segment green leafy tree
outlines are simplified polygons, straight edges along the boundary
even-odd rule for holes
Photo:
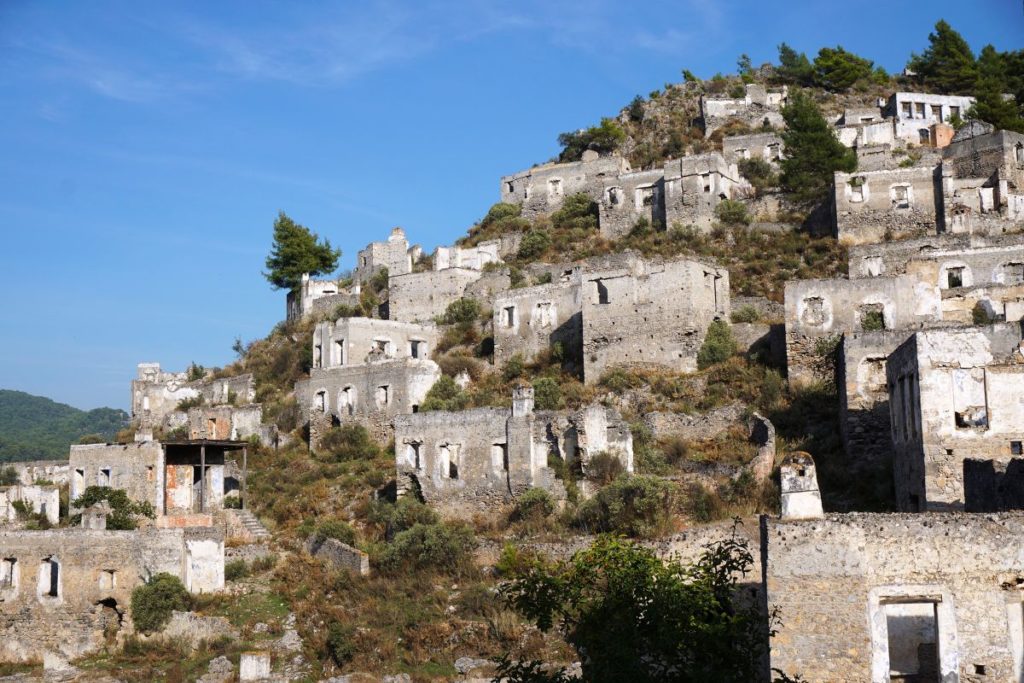
[[[312,275],[331,273],[335,268],[342,252],[332,248],[328,240],[320,241],[318,236],[307,228],[295,222],[282,211],[274,222],[272,250],[265,263],[267,270],[264,275],[274,288],[295,290],[301,283],[301,277],[305,273]]]
[[[535,407],[540,410],[555,410],[560,409],[563,405],[563,399],[560,385],[557,379],[550,377],[541,377],[533,382],[535,401]]]
[[[504,599],[545,633],[556,627],[581,658],[584,680],[596,683],[706,682],[743,683],[759,679],[768,638],[778,620],[774,610],[769,616],[768,634],[758,604],[739,599],[739,580],[753,568],[753,558],[746,541],[736,535],[708,546],[693,565],[661,560],[648,548],[621,539],[603,537],[565,562],[554,564],[537,561],[501,589]],[[498,677],[520,683],[566,681],[563,671],[544,671],[537,662],[515,664],[505,658],[499,666]]]
[[[1020,65],[1012,64],[1013,59],[998,51],[990,44],[982,49],[978,61],[979,76],[977,86],[974,92],[977,101],[966,114],[969,118],[976,118],[994,125],[997,129],[1024,132],[1024,120],[1021,116],[1021,110],[1017,101],[1005,98],[1004,93],[1013,93],[1016,84],[1011,77],[1011,68]]]
[[[162,628],[170,618],[173,611],[187,611],[192,601],[183,583],[174,575],[167,573],[158,573],[150,578],[146,583],[135,588],[131,596],[131,612],[135,628],[144,633],[152,633]]]
[[[585,150],[592,150],[602,154],[607,154],[617,149],[625,139],[626,133],[613,118],[602,118],[600,125],[577,131],[563,133],[558,136],[558,142],[563,148],[558,159],[563,162],[578,161]]]
[[[907,66],[922,83],[943,93],[972,94],[978,78],[978,65],[967,41],[944,20],[939,20],[935,25],[935,31],[928,36],[929,45],[921,55],[912,54]]]
[[[352,423],[346,423],[328,430],[320,439],[320,450],[329,455],[336,461],[371,460],[380,455],[380,448],[370,435],[369,431],[363,425]]]
[[[467,402],[467,397],[452,377],[443,374],[428,391],[419,409],[424,412],[431,411],[459,411],[464,409]]]
[[[739,56],[737,62],[738,74],[745,83],[749,83],[753,81],[754,77],[754,69],[752,65],[751,58],[745,52]]]
[[[481,310],[479,302],[475,299],[469,298],[461,298],[448,305],[442,319],[445,324],[449,324],[472,323],[480,316]]]
[[[803,86],[809,86],[813,84],[814,78],[814,68],[805,53],[798,53],[785,43],[778,45],[778,54],[779,64],[775,71],[777,80],[789,84]]]
[[[19,478],[18,471],[12,466],[8,466],[0,468],[0,486],[12,486],[18,484],[20,480]]]
[[[840,144],[833,129],[825,119],[816,103],[806,93],[798,91],[791,94],[782,112],[787,129],[781,134],[787,155],[780,162],[781,170],[780,185],[798,205],[813,206],[825,200],[829,193],[836,171],[853,172],[856,168],[856,153]]]
[[[825,47],[820,49],[818,54],[814,61],[814,82],[821,87],[833,92],[840,92],[848,89],[859,80],[871,78],[873,73],[873,62],[845,50],[840,46],[833,48]]]
[[[133,530],[137,528],[137,517],[155,518],[155,512],[152,504],[147,501],[132,501],[124,490],[103,486],[88,486],[80,497],[73,501],[76,508],[85,509],[102,501],[106,501],[112,511],[107,517],[106,528],[110,530]]]
[[[518,258],[527,261],[534,259],[542,255],[551,246],[551,238],[547,230],[535,229],[527,233],[523,238],[520,244],[517,254]]]

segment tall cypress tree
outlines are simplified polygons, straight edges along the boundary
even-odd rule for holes
[[[780,161],[781,168],[780,185],[799,205],[812,206],[826,199],[829,193],[836,171],[851,172],[855,170],[857,162],[855,153],[841,144],[832,127],[826,120],[814,100],[802,90],[791,93],[782,114],[786,124],[782,137],[785,147],[785,158]]]
[[[907,66],[911,70],[915,72],[922,83],[943,93],[960,94],[972,94],[978,78],[978,65],[967,41],[944,20],[939,20],[935,26],[935,31],[929,34],[929,47],[920,55],[912,54]]]
[[[267,258],[265,264],[268,271],[263,274],[275,289],[296,289],[301,283],[301,277],[305,272],[312,275],[332,272],[336,267],[341,254],[340,250],[333,249],[327,240],[320,242],[318,236],[307,228],[293,221],[282,210],[274,223],[273,245],[271,254]]]

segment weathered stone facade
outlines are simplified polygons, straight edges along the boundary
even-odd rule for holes
[[[783,157],[784,147],[781,137],[776,132],[769,132],[727,137],[723,139],[723,155],[727,163],[735,164],[744,159],[761,159],[776,164]]]
[[[784,85],[780,90],[769,89],[759,84],[746,84],[744,98],[734,98],[719,96],[701,96],[700,101],[701,116],[706,137],[730,120],[737,120],[755,128],[766,125],[781,128],[785,125],[780,112],[787,100],[788,90]]]
[[[886,367],[894,451],[894,475],[897,503],[902,510],[962,510],[964,506],[964,459],[1008,461],[1024,438],[1024,405],[1019,398],[1024,392],[1024,357],[1021,352],[1021,324],[1004,324],[985,327],[928,330],[916,333],[890,355]]]
[[[1016,514],[990,515],[948,514],[830,514],[821,519],[789,522],[763,517],[761,550],[764,557],[764,585],[767,604],[779,609],[782,623],[771,640],[771,666],[812,683],[850,682],[879,683],[898,680],[982,682],[1020,680],[1022,656],[1022,595],[1024,515]]]
[[[582,285],[583,356],[585,382],[595,383],[605,371],[615,367],[663,367],[679,371],[696,371],[696,358],[709,324],[716,319],[729,320],[729,274],[725,268],[690,260],[651,263],[632,256],[619,267],[585,272]]]
[[[132,632],[131,614],[127,611],[132,590],[148,577],[164,571],[180,578],[193,594],[223,590],[224,545],[222,536],[213,528],[119,531],[68,529],[41,531],[0,531],[0,662],[21,662],[41,659],[45,653],[56,653],[66,658],[76,658],[103,646],[108,636],[114,643]]]
[[[187,424],[187,416],[177,409],[181,400],[202,398],[205,405],[238,404],[252,404],[255,400],[255,384],[251,374],[220,378],[203,378],[190,381],[186,372],[176,373],[162,371],[159,363],[139,363],[137,379],[131,381],[131,416],[144,428],[152,429],[156,427],[173,428]]]
[[[19,515],[14,503],[21,502],[33,513],[43,515],[51,525],[56,525],[59,520],[59,488],[54,486],[19,485],[0,487],[0,527],[14,524],[18,521]]]
[[[312,349],[313,369],[326,369],[347,365],[357,365],[384,360],[404,358],[426,360],[433,351],[438,337],[437,328],[432,324],[417,324],[358,317],[340,319],[334,322],[326,321],[317,325],[313,332]]]
[[[852,173],[835,172],[833,201],[835,212],[836,237],[844,244],[878,243],[887,240],[934,234],[943,227],[941,172],[935,168],[928,166],[874,171],[859,171]]]
[[[889,97],[884,113],[895,121],[895,136],[905,142],[927,145],[931,143],[931,126],[937,123],[942,123],[965,118],[966,111],[975,103],[974,97],[954,95],[945,95],[911,92],[895,92]]]
[[[484,408],[453,413],[437,411],[395,417],[396,461],[400,493],[418,496],[447,515],[457,516],[475,511],[493,511],[495,506],[507,503],[530,488],[544,488],[559,500],[565,497],[564,486],[549,463],[552,458],[564,461],[567,471],[585,474],[589,458],[600,451],[617,455],[627,471],[632,471],[632,437],[628,427],[615,411],[601,406],[592,406],[576,412],[534,411],[532,388],[516,389],[512,410]]]
[[[481,271],[464,268],[449,268],[444,270],[409,273],[389,279],[389,319],[401,322],[429,322],[442,315],[450,304],[466,296],[467,288],[481,278]]]
[[[585,152],[581,161],[575,162],[540,165],[527,170],[501,178],[501,201],[522,206],[522,216],[529,218],[553,212],[561,207],[564,197],[579,193],[588,194],[595,202],[600,200],[606,181],[631,172],[630,163],[620,156],[599,156],[593,152]]]
[[[582,275],[579,269],[574,269],[566,282],[558,282],[507,291],[494,298],[493,306],[494,365],[501,368],[513,356],[518,355],[527,360],[558,345],[562,345],[563,367],[571,371],[581,372],[579,365],[579,351],[582,347]]]
[[[361,285],[365,284],[380,270],[387,269],[389,276],[397,276],[412,272],[413,263],[419,258],[420,252],[419,247],[414,246],[410,248],[403,228],[395,227],[386,241],[372,242],[366,247],[358,252],[357,259],[357,264],[352,273],[354,281]]]
[[[429,359],[398,358],[353,365],[313,368],[309,378],[299,381],[295,388],[295,394],[304,418],[310,424],[310,443],[316,449],[323,433],[333,425],[351,422],[362,424],[381,443],[386,443],[392,433],[391,420],[397,416],[416,412],[429,390],[442,374],[438,365]]]

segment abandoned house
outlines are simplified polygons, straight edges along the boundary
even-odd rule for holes
[[[139,363],[137,378],[131,382],[131,414],[134,421],[147,428],[163,427],[168,430],[186,425],[188,416],[177,408],[180,401],[201,399],[204,405],[251,405],[255,399],[255,385],[251,374],[220,378],[202,378],[190,381],[186,372],[176,373],[162,371],[159,363]]]
[[[562,367],[571,372],[582,373],[579,360],[582,343],[582,276],[579,268],[574,268],[566,281],[508,290],[495,298],[493,304],[494,365],[501,368],[516,355],[527,361],[545,352],[557,353],[561,358]]]
[[[774,132],[765,132],[725,137],[722,141],[723,149],[722,154],[728,164],[736,164],[745,159],[761,159],[774,165],[783,158],[784,145],[780,136]]]
[[[386,268],[390,276],[403,275],[412,272],[413,264],[420,259],[421,247],[415,246],[410,247],[403,229],[397,226],[391,232],[386,241],[372,242],[358,252],[356,265],[352,272],[353,281],[361,285],[367,283],[378,272]]]
[[[931,143],[931,125],[938,123],[946,123],[964,119],[967,111],[975,102],[975,98],[967,96],[906,92],[894,92],[889,98],[884,111],[884,115],[894,120],[896,138],[908,143],[927,145]]]
[[[400,494],[417,496],[446,514],[456,516],[482,510],[494,510],[494,506],[509,502],[529,488],[543,488],[560,500],[565,498],[565,489],[552,464],[553,459],[561,461],[567,471],[585,477],[589,460],[598,453],[608,453],[619,459],[625,471],[633,470],[632,436],[628,426],[614,409],[596,405],[577,411],[535,411],[532,386],[514,389],[512,409],[482,408],[453,413],[440,411],[423,412],[395,417],[396,463]]]
[[[786,85],[779,89],[771,89],[759,84],[746,84],[744,96],[740,98],[714,95],[702,95],[700,99],[700,113],[706,138],[726,123],[732,121],[740,121],[752,128],[784,128],[784,121],[781,115],[781,109],[787,101],[788,91]]]
[[[595,202],[599,200],[606,182],[632,171],[628,161],[619,155],[600,156],[595,152],[587,150],[579,162],[545,164],[501,178],[501,202],[522,206],[522,216],[529,218],[553,212],[561,207],[565,197],[580,193],[588,194]]]
[[[428,359],[433,351],[438,337],[437,327],[433,324],[417,324],[360,317],[340,318],[336,322],[325,321],[318,324],[313,331],[312,365],[314,369],[327,369],[348,365],[359,365],[383,360],[407,358],[417,360]]]
[[[925,330],[914,334],[888,357],[886,369],[891,420],[896,498],[899,509],[911,511],[964,510],[965,490],[964,459],[1006,461],[1019,452],[1024,437],[1024,407],[1019,398],[1024,390],[1024,357],[1021,352],[1021,323],[1004,323],[982,327]]]

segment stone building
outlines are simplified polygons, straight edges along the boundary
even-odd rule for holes
[[[458,300],[466,297],[472,285],[482,279],[482,271],[466,268],[454,267],[436,271],[417,272],[390,278],[389,283],[389,319],[401,322],[429,322],[443,315],[449,305]],[[503,279],[507,282],[507,276]]]
[[[501,178],[501,202],[522,206],[522,216],[529,218],[551,213],[560,208],[565,197],[579,193],[587,194],[595,201],[599,201],[607,181],[632,172],[628,161],[619,155],[600,156],[595,152],[587,150],[580,161],[565,163],[549,163]]]
[[[740,121],[753,128],[768,126],[779,128],[784,127],[784,121],[780,112],[787,100],[788,90],[784,85],[781,89],[769,89],[759,84],[746,84],[743,98],[712,95],[702,95],[700,99],[700,109],[705,135],[709,136],[724,124],[732,120]]]
[[[608,452],[619,458],[627,472],[633,469],[632,437],[628,426],[613,409],[595,405],[572,413],[565,411],[535,411],[532,387],[515,389],[512,409],[483,408],[451,413],[438,411],[395,417],[396,464],[400,491],[404,494],[421,496],[424,501],[450,515],[468,514],[472,511],[494,510],[494,506],[509,502],[529,488],[544,488],[557,499],[565,499],[565,489],[550,462],[560,459],[566,471],[584,475],[590,458],[600,452]]]
[[[580,268],[574,268],[566,280],[531,287],[509,290],[495,298],[493,304],[494,365],[501,368],[516,354],[527,360],[558,345],[562,348],[563,367],[572,372],[580,372],[579,359],[582,343],[582,276]]]
[[[397,416],[416,412],[429,390],[441,375],[440,367],[431,360],[405,357],[379,360],[365,363],[312,368],[308,379],[299,380],[295,388],[295,394],[304,419],[310,426],[310,445],[315,449],[319,447],[321,437],[330,427],[350,422],[360,424],[368,429],[373,437],[381,443],[387,442],[392,433],[391,421]]]
[[[320,322],[313,331],[312,367],[326,369],[348,365],[360,365],[371,362],[398,358],[427,359],[433,351],[438,337],[437,328],[432,324],[416,324],[357,317]]]
[[[915,333],[888,357],[886,365],[894,456],[894,475],[897,503],[901,510],[915,511],[958,510],[964,509],[964,459],[1006,461],[1021,453],[1024,431],[1024,361],[1021,349],[1021,323],[1005,323],[986,327],[928,330]]]
[[[223,510],[225,495],[240,489],[244,491],[248,442],[221,440],[176,441],[150,441],[125,444],[104,444],[72,445],[70,451],[70,500],[73,505],[89,486],[104,486],[124,490],[132,500],[151,503],[158,516],[157,523],[182,526],[209,525],[213,516]],[[242,457],[241,479],[228,475],[234,468],[231,462],[240,453]],[[171,518],[161,522],[160,517]]]
[[[290,322],[300,320],[308,315],[316,313],[328,314],[341,305],[352,307],[359,305],[359,288],[357,283],[351,287],[341,287],[338,280],[320,280],[312,279],[308,273],[303,273],[298,289],[288,291],[286,298],[286,320]]]
[[[583,362],[585,383],[594,383],[608,370],[614,367],[661,367],[679,371],[693,371],[697,369],[696,358],[710,322],[717,319],[727,320],[729,316],[729,275],[726,269],[710,264],[685,259],[665,262],[649,262],[627,253],[618,266],[585,271],[582,281]]]
[[[56,525],[59,521],[59,487],[51,485],[44,486],[18,484],[0,487],[0,527],[14,525],[19,521],[19,515],[14,503],[19,502],[34,514],[43,515],[51,525]]]
[[[69,528],[40,531],[0,531],[0,662],[39,662],[45,655],[56,654],[69,660],[103,648],[108,639],[119,644],[134,631],[129,607],[132,591],[148,577],[163,572],[179,577],[191,593],[216,592],[224,588],[224,543],[222,534],[215,528],[148,529],[133,531]]]
[[[745,159],[761,159],[775,164],[782,159],[784,148],[782,140],[779,134],[775,132],[763,132],[744,135],[726,137],[722,139],[723,149],[722,154],[727,164],[736,164]]]
[[[255,401],[255,385],[251,374],[220,378],[205,377],[190,381],[186,372],[179,373],[162,371],[159,363],[139,363],[137,379],[131,381],[131,416],[144,428],[162,427],[171,429],[187,424],[186,414],[178,410],[178,405],[182,400],[202,398],[205,405],[250,404]]]
[[[889,97],[884,114],[894,119],[896,137],[908,143],[927,145],[931,143],[931,125],[938,123],[947,123],[953,120],[964,118],[965,112],[976,102],[973,97],[953,95],[944,95],[908,92],[895,92]]]
[[[277,430],[275,425],[263,425],[262,404],[252,404],[243,406],[222,405],[218,406],[202,406],[190,408],[188,412],[188,438],[194,440],[206,439],[210,440],[229,441],[245,440],[256,436],[263,444],[276,444]]]
[[[789,382],[802,383],[824,378],[816,370],[822,358],[822,345],[829,341],[838,342],[840,335],[861,330],[908,330],[907,335],[914,330],[941,321],[941,301],[938,287],[922,282],[911,276],[904,275],[893,277],[879,277],[859,279],[828,279],[791,281],[786,283],[785,298],[786,350]]]
[[[452,247],[441,246],[437,247],[433,255],[433,270],[438,271],[450,268],[463,268],[471,270],[482,270],[487,264],[501,262],[503,249],[501,240],[494,240],[477,243],[477,245],[470,247],[450,246]]]
[[[835,172],[833,202],[834,208],[835,234],[841,243],[849,245],[872,243],[937,233],[942,227],[942,199],[940,170],[928,166],[872,171],[859,171],[851,173]]]
[[[386,268],[390,276],[397,276],[412,272],[412,265],[420,258],[421,250],[418,246],[410,247],[403,228],[395,227],[386,241],[372,242],[366,247],[358,252],[356,267],[352,270],[352,275],[355,282],[361,285],[367,283],[377,272]]]
[[[780,610],[781,622],[770,641],[770,665],[811,683],[913,681],[1020,681],[1024,656],[1021,578],[1024,574],[1024,516],[1018,514],[982,515],[960,514],[860,514],[828,514],[822,519],[786,521],[763,517],[761,548],[765,554],[764,603]]]

